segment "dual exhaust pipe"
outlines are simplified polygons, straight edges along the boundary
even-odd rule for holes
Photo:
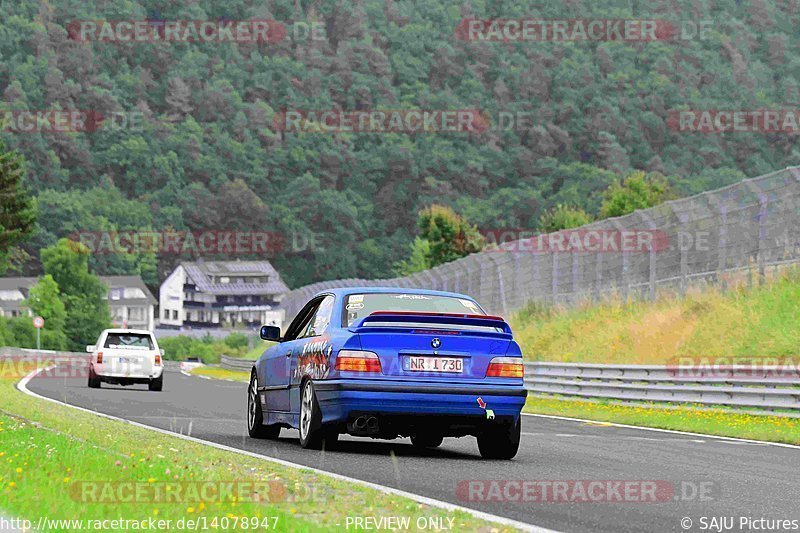
[[[353,421],[353,426],[357,432],[376,433],[378,432],[379,426],[377,417],[373,416],[360,416]]]

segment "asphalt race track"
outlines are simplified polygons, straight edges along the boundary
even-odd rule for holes
[[[546,528],[567,532],[684,531],[680,520],[687,516],[694,522],[689,531],[703,531],[701,517],[735,517],[738,532],[738,517],[800,520],[800,449],[562,420],[524,416],[521,450],[513,461],[489,461],[480,459],[475,438],[447,439],[439,449],[423,452],[414,451],[409,440],[379,441],[342,436],[337,450],[320,452],[300,449],[296,431],[283,430],[278,441],[250,440],[245,433],[246,384],[189,377],[171,369],[166,373],[163,393],[149,392],[145,386],[121,387],[103,384],[101,389],[88,389],[85,378],[67,379],[33,378],[27,388],[36,393],[75,405],[214,442],[396,488]],[[459,498],[456,488],[462,480],[666,480],[676,483],[686,482],[687,501],[671,499],[663,503],[639,503],[575,502],[571,503],[471,502]],[[710,501],[699,501],[687,493],[700,486],[711,489]]]

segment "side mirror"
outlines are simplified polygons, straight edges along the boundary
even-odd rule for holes
[[[281,342],[281,332],[279,327],[273,326],[269,326],[265,325],[260,327],[260,335],[261,339],[269,341]]]
[[[86,345],[86,352],[88,353],[92,353],[94,350],[95,346],[93,345]]]

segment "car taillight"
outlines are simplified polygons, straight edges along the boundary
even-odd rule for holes
[[[155,366],[161,366],[162,364],[161,356],[158,354],[156,355],[155,356]]]
[[[102,352],[98,352],[97,354],[96,361],[98,364],[102,364],[103,362],[103,354]]]
[[[381,365],[377,354],[368,351],[350,350],[339,350],[335,365],[335,369],[341,371],[376,373],[381,373]]]
[[[522,361],[522,359],[513,357],[497,357],[492,359],[487,369],[486,376],[489,377],[499,377],[524,378],[524,367]]]

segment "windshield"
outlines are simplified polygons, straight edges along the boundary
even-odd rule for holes
[[[123,333],[109,333],[106,340],[104,347],[109,348],[140,349],[153,349],[154,346],[150,335],[145,334]]]
[[[344,327],[349,326],[357,320],[377,311],[399,311],[474,314],[486,315],[484,311],[472,300],[445,296],[408,293],[369,293],[365,294],[352,294],[347,297],[344,304],[345,308],[342,314],[344,318]]]

